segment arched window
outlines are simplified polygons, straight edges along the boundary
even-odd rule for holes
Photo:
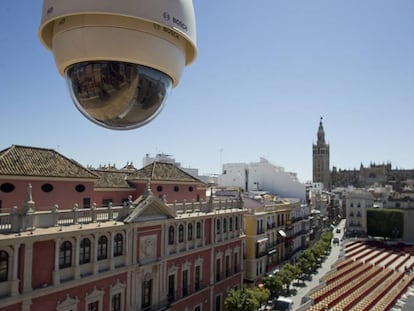
[[[91,262],[90,261],[91,247],[91,243],[89,239],[87,238],[83,238],[80,243],[79,256],[79,264],[83,264]]]
[[[169,245],[173,245],[174,243],[174,239],[175,239],[174,235],[175,231],[174,233],[174,227],[172,226],[169,227],[168,238],[168,243]]]
[[[223,232],[227,232],[227,220],[225,217],[223,220]]]
[[[199,222],[197,222],[196,227],[196,238],[199,239],[201,238],[201,223]]]
[[[188,225],[188,233],[187,237],[188,235],[188,240],[192,240],[193,238],[193,226],[190,222]]]
[[[97,258],[98,260],[102,260],[107,259],[108,241],[107,237],[103,235],[99,237],[98,241]]]
[[[179,230],[178,235],[179,243],[182,243],[184,240],[184,227],[181,223],[181,225],[179,225]]]
[[[8,281],[9,267],[9,256],[7,252],[5,251],[0,251],[0,282],[4,282]]]
[[[220,226],[221,227],[220,219],[217,219],[216,224],[216,234],[220,234],[221,230]]]
[[[233,231],[233,217],[230,217],[229,220],[229,230],[230,232]]]
[[[72,243],[68,241],[64,241],[61,245],[59,251],[59,268],[63,268],[70,267],[72,264]]]
[[[114,257],[122,256],[123,254],[123,236],[121,233],[117,233],[114,238]]]

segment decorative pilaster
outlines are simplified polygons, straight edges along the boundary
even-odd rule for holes
[[[108,253],[109,260],[110,270],[114,270],[115,266],[114,251],[114,239],[115,235],[114,232],[109,232],[109,239],[108,244],[109,242],[109,255]]]
[[[25,245],[24,267],[24,272],[23,293],[26,293],[32,291],[32,272],[33,252],[33,243],[32,241],[28,241]]]
[[[18,245],[14,245],[13,250],[13,256],[12,275],[12,279],[11,296],[13,297],[18,295],[19,293],[19,288],[18,269],[18,262],[19,256],[20,244],[16,244]]]
[[[59,257],[60,243],[60,239],[56,239],[55,242],[55,264],[53,274],[53,285],[55,285],[55,286],[60,284],[60,278],[59,261]]]
[[[98,243],[99,235],[97,232],[94,236],[93,250],[92,263],[93,269],[93,273],[94,275],[98,274],[99,270],[98,255],[97,257],[98,253]]]
[[[75,280],[80,278],[80,272],[79,259],[80,241],[81,240],[79,236],[76,236],[75,239],[75,244],[76,246],[74,250],[75,254],[75,259],[74,266],[75,266],[74,270],[75,274],[74,276]]]

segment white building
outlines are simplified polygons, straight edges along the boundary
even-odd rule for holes
[[[367,209],[373,207],[374,203],[374,199],[373,195],[369,192],[361,189],[356,189],[354,190],[350,190],[346,193],[345,197],[346,203],[346,230],[348,235],[363,235],[363,236],[367,234]]]
[[[292,236],[292,256],[296,262],[302,250],[306,249],[309,245],[309,240],[310,224],[309,217],[310,215],[308,206],[306,204],[302,204],[298,200],[292,199],[288,199],[291,203],[292,208],[291,213],[291,230],[293,231],[288,233]]]
[[[296,173],[288,172],[287,173],[283,167],[273,165],[267,160],[263,158],[260,158],[260,162],[246,163],[233,163],[223,164],[223,174],[219,176],[219,186],[241,187],[245,192],[252,191],[265,191],[280,197],[289,198],[296,198],[305,201],[306,194],[305,185],[299,182]]]

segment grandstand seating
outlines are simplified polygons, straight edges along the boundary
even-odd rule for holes
[[[324,286],[318,289],[309,295],[313,302],[310,311],[321,311],[326,309],[351,311],[389,310],[414,281],[414,273],[411,273],[414,268],[414,247],[401,244],[389,246],[379,241],[353,241],[348,243],[344,246],[345,254],[345,259],[336,264],[336,269],[323,278]]]

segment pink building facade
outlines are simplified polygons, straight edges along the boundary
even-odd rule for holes
[[[203,311],[224,310],[224,300],[230,288],[241,288],[243,280],[242,270],[243,251],[242,242],[243,210],[241,200],[217,201],[205,196],[207,185],[171,164],[155,162],[139,170],[131,167],[120,169],[113,168],[96,170],[86,168],[50,149],[16,146],[0,151],[0,310],[114,311],[137,310],[174,310]]]

